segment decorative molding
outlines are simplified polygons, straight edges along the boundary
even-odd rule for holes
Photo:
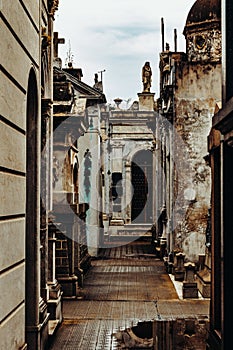
[[[193,33],[187,36],[187,48],[188,46],[187,52],[189,61],[195,62],[200,61],[221,61],[221,31],[218,29],[211,29],[213,30],[204,31],[196,33]]]
[[[48,6],[49,12],[53,17],[55,13],[58,9],[59,4],[59,0],[48,0]]]

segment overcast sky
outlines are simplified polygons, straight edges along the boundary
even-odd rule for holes
[[[151,92],[155,92],[157,98],[159,91],[159,77],[158,73],[159,57],[161,50],[161,16],[165,20],[165,42],[169,43],[172,51],[174,47],[173,31],[176,27],[178,36],[178,51],[185,51],[185,41],[182,33],[188,13],[195,1],[195,0],[102,0],[95,1],[59,0],[59,8],[55,17],[55,31],[59,31],[59,37],[63,37],[67,42],[63,45],[59,45],[59,55],[65,65],[70,42],[74,66],[82,68],[83,72],[83,81],[93,87],[95,73],[104,70],[103,77],[104,90],[107,100],[111,103],[114,98],[119,97],[126,101],[130,98],[132,102],[137,99],[137,93],[142,92],[141,69],[145,62],[149,61],[153,72]]]

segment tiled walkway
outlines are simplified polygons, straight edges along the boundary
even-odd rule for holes
[[[98,260],[93,260],[91,269],[84,280],[84,289],[81,290],[82,300],[64,301],[63,309],[64,313],[64,322],[57,331],[55,341],[51,346],[50,350],[106,350],[117,349],[117,344],[111,333],[136,325],[141,320],[152,320],[159,317],[166,318],[184,317],[202,315],[208,315],[209,300],[179,300],[173,284],[165,271],[163,263],[151,254],[150,247],[146,242],[134,242],[127,246],[120,246],[116,248],[107,249],[102,251]]]

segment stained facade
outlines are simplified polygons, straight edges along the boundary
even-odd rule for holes
[[[166,48],[160,55],[160,87],[159,112],[173,125],[169,132],[163,131],[167,146],[165,152],[165,157],[170,157],[170,161],[166,160],[166,178],[171,181],[167,186],[163,201],[167,211],[167,230],[170,251],[178,247],[184,251],[188,259],[198,261],[198,254],[205,254],[206,228],[208,209],[210,205],[210,170],[205,158],[207,154],[206,140],[211,124],[211,118],[221,102],[221,87],[219,83],[221,76],[221,27],[220,0],[210,4],[204,1],[196,1],[188,15],[184,31],[186,42],[186,53],[170,51],[168,43]],[[209,85],[212,89],[205,89]],[[211,6],[211,13],[208,7]],[[183,208],[183,212],[178,207]]]

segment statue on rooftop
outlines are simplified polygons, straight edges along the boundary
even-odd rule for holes
[[[98,73],[95,73],[94,77],[94,81],[96,85],[98,82]]]
[[[94,78],[94,83],[93,87],[98,90],[102,92],[103,92],[103,86],[102,81],[99,81],[98,78],[98,73],[95,73]]]
[[[145,62],[145,63],[142,69],[142,76],[143,88],[143,92],[150,92],[151,83],[152,79],[151,80],[152,72],[149,62]]]

